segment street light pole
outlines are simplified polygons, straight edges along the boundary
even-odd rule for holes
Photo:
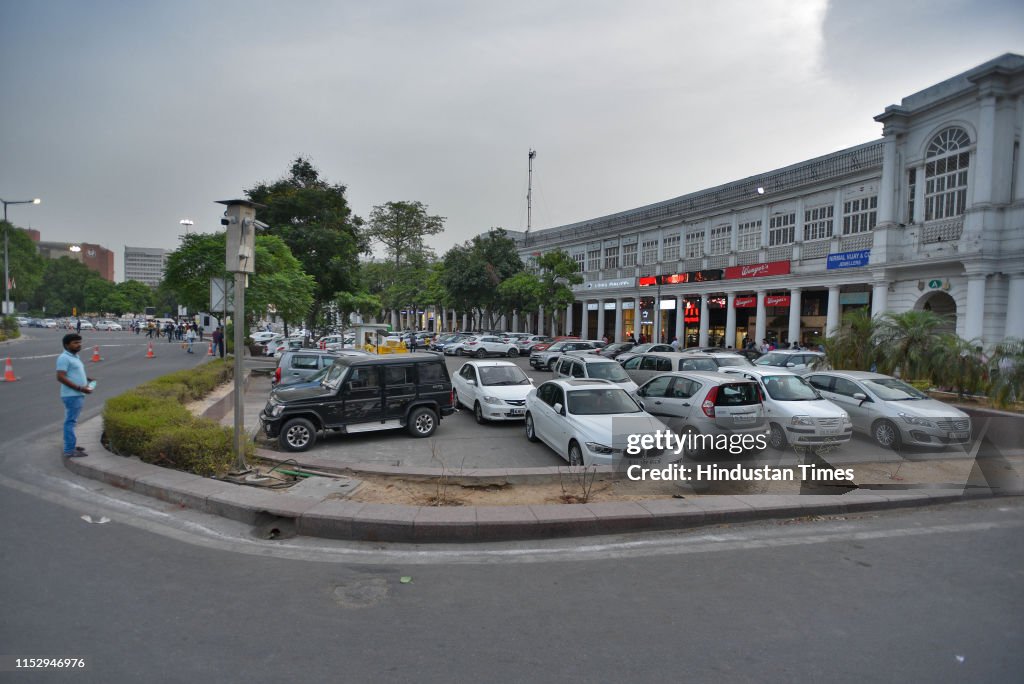
[[[4,291],[3,310],[4,315],[13,314],[13,308],[10,302],[10,279],[9,270],[8,241],[9,225],[7,215],[7,209],[8,205],[17,204],[41,204],[41,198],[36,198],[31,200],[17,201],[8,201],[0,199],[3,205],[4,217],[4,283],[5,287]]]

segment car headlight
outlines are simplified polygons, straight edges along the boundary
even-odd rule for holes
[[[499,405],[504,402],[499,398],[490,396],[483,397],[483,401],[488,404],[495,405]]]
[[[850,414],[844,413],[843,416],[843,421],[844,425],[852,425],[852,421],[849,415]]]
[[[275,417],[280,416],[284,409],[284,404],[273,404],[270,409],[269,414],[271,417]]]
[[[796,415],[791,418],[791,425],[805,425],[814,426],[814,421],[810,416],[802,415]]]
[[[899,416],[906,422],[912,425],[934,428],[935,424],[931,421],[923,418],[909,415],[905,413],[899,413]]]
[[[617,451],[611,447],[595,442],[586,442],[585,445],[591,452],[604,455],[612,455]]]

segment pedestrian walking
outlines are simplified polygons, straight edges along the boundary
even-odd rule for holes
[[[84,403],[85,395],[91,393],[93,379],[87,376],[84,365],[78,355],[82,345],[82,337],[76,333],[70,333],[63,336],[62,343],[64,351],[56,360],[56,378],[60,386],[60,396],[65,408],[65,418],[63,426],[63,455],[70,458],[87,455],[84,449],[76,445],[75,428]]]
[[[679,350],[679,341],[677,337],[673,337],[671,342],[670,345],[672,347],[673,351],[678,352]]]
[[[196,339],[196,334],[193,328],[189,327],[186,333],[185,338],[187,346],[187,353],[193,354],[193,345]]]
[[[224,335],[221,327],[217,327],[212,335],[212,341],[220,358],[224,359]]]
[[[81,329],[81,321],[79,317],[77,320],[76,318],[76,333],[80,333]]]

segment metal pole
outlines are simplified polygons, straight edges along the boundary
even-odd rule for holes
[[[530,149],[528,155],[528,193],[527,197],[528,203],[528,223],[525,235],[524,246],[528,243],[529,234],[532,224],[532,168],[533,160],[536,155],[536,151]]]
[[[234,419],[234,442],[236,457],[236,466],[239,471],[245,471],[247,467],[245,459],[244,436],[244,398],[241,383],[243,376],[244,303],[246,273],[237,271],[234,275],[234,312],[233,316],[234,330],[234,378],[235,396]]]

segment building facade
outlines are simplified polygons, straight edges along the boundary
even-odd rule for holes
[[[124,252],[125,280],[136,280],[152,287],[158,286],[163,279],[167,260],[168,250],[157,248],[131,247],[126,246]]]
[[[564,250],[578,263],[585,282],[575,287],[576,303],[553,318],[552,331],[620,341],[632,335],[658,341],[680,338],[688,346],[741,347],[746,339],[810,343],[836,331],[845,310],[868,306],[873,314],[923,309],[949,315],[950,331],[986,344],[1008,337],[1024,337],[1024,175],[1020,171],[1020,144],[1024,122],[1024,56],[1007,54],[908,97],[874,118],[883,125],[882,139],[738,181],[604,217],[515,237],[525,263],[550,250]],[[516,329],[535,331],[544,312],[521,312],[512,320]]]
[[[100,245],[88,243],[76,243],[41,241],[37,241],[37,247],[40,254],[45,258],[56,259],[67,257],[82,263],[108,281],[114,282],[114,253]]]

